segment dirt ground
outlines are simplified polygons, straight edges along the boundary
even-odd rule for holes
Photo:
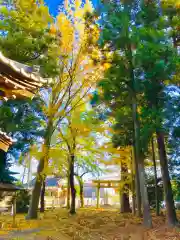
[[[0,223],[1,227],[0,232],[0,239],[36,240],[74,240],[180,240],[180,229],[176,228],[171,229],[166,226],[165,221],[165,217],[162,216],[158,217],[153,216],[153,227],[151,230],[143,228],[141,219],[134,217],[130,214],[119,214],[117,210],[103,209],[95,210],[97,209],[82,209],[78,211],[76,215],[72,216],[69,215],[66,209],[55,210],[46,212],[42,215],[41,215],[39,220],[26,221],[24,215],[17,215],[16,222],[16,226],[12,227],[12,217],[8,216],[0,216]]]

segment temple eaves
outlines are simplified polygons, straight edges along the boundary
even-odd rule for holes
[[[0,99],[2,99],[6,101],[9,99],[22,98],[26,97],[31,98],[33,98],[38,89],[44,86],[51,79],[45,79],[40,76],[38,72],[36,73],[29,67],[28,66],[9,59],[7,58],[0,52]]]

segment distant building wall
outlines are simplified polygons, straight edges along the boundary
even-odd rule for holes
[[[0,208],[6,208],[10,207],[9,204],[10,199],[11,201],[12,196],[5,196],[1,202],[0,200]]]

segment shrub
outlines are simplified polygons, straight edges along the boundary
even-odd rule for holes
[[[19,213],[27,213],[28,211],[30,200],[30,196],[28,191],[26,190],[21,190],[17,192],[16,195],[16,212]],[[11,205],[13,203],[14,197],[13,197],[11,201]]]

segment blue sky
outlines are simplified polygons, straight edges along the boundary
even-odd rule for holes
[[[56,16],[58,12],[58,5],[60,5],[62,1],[63,0],[45,0],[46,5],[48,5],[51,13],[52,15]]]
[[[58,12],[58,6],[64,2],[64,0],[45,0],[46,6],[47,4],[50,10],[50,13],[54,16],[56,16]],[[95,7],[96,5],[98,1],[99,0],[92,0],[92,1],[94,5]]]

